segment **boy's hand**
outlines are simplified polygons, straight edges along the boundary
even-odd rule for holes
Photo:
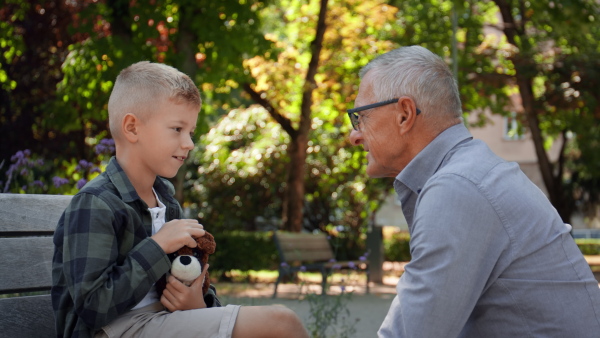
[[[189,287],[182,283],[173,276],[171,274],[168,278],[166,287],[161,297],[160,301],[169,311],[173,312],[179,310],[186,310],[206,308],[204,297],[202,290],[203,282],[209,266],[207,263],[205,268],[200,275]]]
[[[194,238],[204,236],[205,232],[202,225],[197,222],[199,221],[192,219],[178,219],[165,223],[163,226],[158,232],[151,237],[163,249],[165,253],[169,254],[178,250],[184,246],[192,248],[198,246]]]

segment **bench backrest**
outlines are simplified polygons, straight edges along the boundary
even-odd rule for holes
[[[51,275],[53,248],[52,236],[60,217],[73,196],[22,194],[0,194],[0,291],[2,295],[36,291],[46,292],[50,290],[52,280]],[[55,335],[53,315],[50,297],[48,294],[34,296],[24,296],[5,298],[0,298],[0,334],[9,337],[49,337]]]
[[[334,254],[327,238],[327,235],[323,233],[316,234],[306,233],[294,233],[277,231],[273,234],[278,250],[281,261],[287,263],[296,262],[326,262],[334,258]]]

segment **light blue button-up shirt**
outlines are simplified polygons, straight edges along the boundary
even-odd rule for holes
[[[394,186],[400,198],[411,236],[410,245],[412,258],[397,286],[397,294],[378,333],[379,337],[504,337],[600,337],[600,289],[590,269],[569,233],[571,226],[565,225],[544,194],[525,176],[516,163],[509,163],[496,156],[482,141],[474,140],[464,125],[460,124],[446,130],[421,151],[396,178]]]

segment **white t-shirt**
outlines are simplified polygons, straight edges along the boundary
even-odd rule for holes
[[[158,207],[152,208],[148,208],[151,215],[153,224],[152,229],[152,235],[156,234],[162,227],[165,223],[166,206],[161,202],[153,188],[153,192],[158,203]],[[145,297],[131,310],[140,308],[153,303],[159,301],[159,297],[156,290],[156,287],[153,285]]]

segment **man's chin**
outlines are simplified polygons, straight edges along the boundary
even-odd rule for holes
[[[370,178],[379,178],[396,177],[398,173],[392,173],[382,169],[384,168],[374,168],[368,165],[366,171],[367,176]]]

